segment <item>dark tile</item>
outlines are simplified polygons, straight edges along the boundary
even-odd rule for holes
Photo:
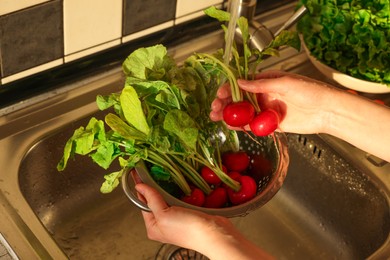
[[[135,32],[169,21],[174,19],[176,10],[176,0],[124,0],[124,12],[123,31],[123,35],[128,35]]]
[[[62,1],[56,0],[6,15],[0,17],[0,49],[2,65],[3,77],[8,76],[45,63],[63,57],[63,28]]]

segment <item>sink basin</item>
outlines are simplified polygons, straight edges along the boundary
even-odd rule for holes
[[[146,234],[140,210],[130,203],[120,188],[110,194],[102,195],[99,189],[106,171],[95,165],[88,157],[79,157],[74,161],[70,160],[65,172],[57,172],[56,164],[60,160],[65,142],[79,126],[84,126],[91,115],[102,118],[102,113],[98,111],[94,101],[97,94],[108,94],[119,90],[123,85],[123,76],[119,66],[100,73],[86,78],[42,96],[27,106],[22,106],[15,111],[0,116],[0,164],[2,168],[0,175],[0,233],[21,259],[168,259],[163,253],[168,251],[166,245],[148,240]],[[269,203],[246,216],[232,219],[234,223],[249,239],[280,259],[386,259],[390,254],[390,174],[390,164],[370,157],[375,166],[367,166],[367,157],[365,153],[342,152],[331,143],[341,144],[340,140],[329,141],[332,137],[321,135],[302,135],[288,134],[290,161],[287,177],[281,189]],[[326,80],[312,67],[305,54],[287,49],[282,51],[281,58],[268,59],[261,65],[266,68],[282,69]],[[178,61],[190,52],[212,51],[222,43],[221,32],[216,32],[169,50]],[[292,5],[287,8],[266,15],[268,29],[288,18],[296,5]]]
[[[243,218],[236,218],[232,221],[253,241],[279,258],[288,259],[321,259],[363,259],[374,253],[387,239],[390,228],[389,204],[386,196],[369,177],[343,160],[317,136],[289,135],[290,166],[284,186],[268,204]],[[76,128],[86,124],[88,120],[79,120],[34,144],[21,163],[19,173],[19,185],[23,195],[34,212],[59,246],[69,258],[80,259],[112,258],[121,259],[153,259],[161,245],[147,239],[139,209],[135,208],[127,199],[120,188],[110,194],[104,195],[99,192],[105,171],[92,163],[91,158],[79,157],[74,161],[70,161],[66,170],[60,173],[55,168],[62,155],[63,145]],[[97,113],[96,117],[103,117]]]
[[[56,165],[62,155],[64,142],[73,132],[75,128],[86,124],[86,119],[72,123],[64,129],[40,141],[30,150],[20,165],[19,182],[21,190],[33,210],[42,223],[68,257],[76,259],[122,259],[126,259],[130,255],[136,259],[149,259],[159,248],[160,244],[147,240],[140,211],[129,202],[120,188],[109,194],[103,195],[99,191],[105,171],[94,163],[87,157],[77,157],[75,161],[71,160],[66,170],[62,172],[56,171]],[[97,118],[104,119],[98,113]]]

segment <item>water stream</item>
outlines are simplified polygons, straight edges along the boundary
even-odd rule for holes
[[[225,41],[225,42],[224,63],[228,65],[230,61],[231,57],[232,48],[235,35],[236,28],[238,17],[239,19],[239,12],[240,4],[241,0],[230,0],[229,2],[229,6],[228,10],[230,13],[230,19],[228,25],[227,33]]]

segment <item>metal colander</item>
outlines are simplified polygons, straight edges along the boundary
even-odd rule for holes
[[[149,174],[147,169],[143,163],[141,163],[131,171],[127,171],[122,177],[122,187],[129,200],[142,210],[150,211],[147,205],[138,199],[133,185],[129,185],[136,178],[158,190],[166,201],[168,205],[174,205],[199,210],[209,214],[218,215],[227,217],[244,216],[253,210],[258,208],[265,204],[275,195],[282,185],[286,176],[289,162],[289,158],[287,146],[287,139],[284,133],[278,133],[265,137],[253,137],[243,132],[238,132],[238,136],[240,149],[246,151],[253,161],[255,157],[266,158],[266,162],[272,162],[266,170],[262,167],[257,169],[255,164],[250,164],[255,168],[250,169],[251,175],[256,181],[258,185],[257,194],[253,199],[245,203],[238,205],[222,208],[207,208],[194,206],[186,203],[169,194],[156,183]],[[132,178],[128,178],[132,174]]]

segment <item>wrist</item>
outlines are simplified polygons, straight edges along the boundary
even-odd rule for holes
[[[353,120],[354,113],[351,113],[351,108],[354,98],[357,98],[352,94],[347,92],[339,89],[332,88],[329,92],[327,96],[326,101],[323,105],[321,116],[321,122],[320,133],[331,134],[329,135],[338,136],[342,129],[341,129],[349,120]]]
[[[245,238],[234,226],[228,219],[218,217],[209,222],[206,229],[208,234],[205,239],[204,230],[198,230],[203,235],[199,236],[201,240],[197,246],[196,250],[209,258],[214,260],[239,259],[247,260],[256,259],[273,259],[267,253]]]
[[[324,132],[343,140],[368,153],[375,155],[385,160],[390,161],[390,157],[388,152],[388,148],[390,143],[390,136],[386,134],[390,131],[390,108],[376,103],[366,98],[349,93],[345,91],[341,91],[329,104],[328,123]],[[370,140],[368,141],[368,136]]]

